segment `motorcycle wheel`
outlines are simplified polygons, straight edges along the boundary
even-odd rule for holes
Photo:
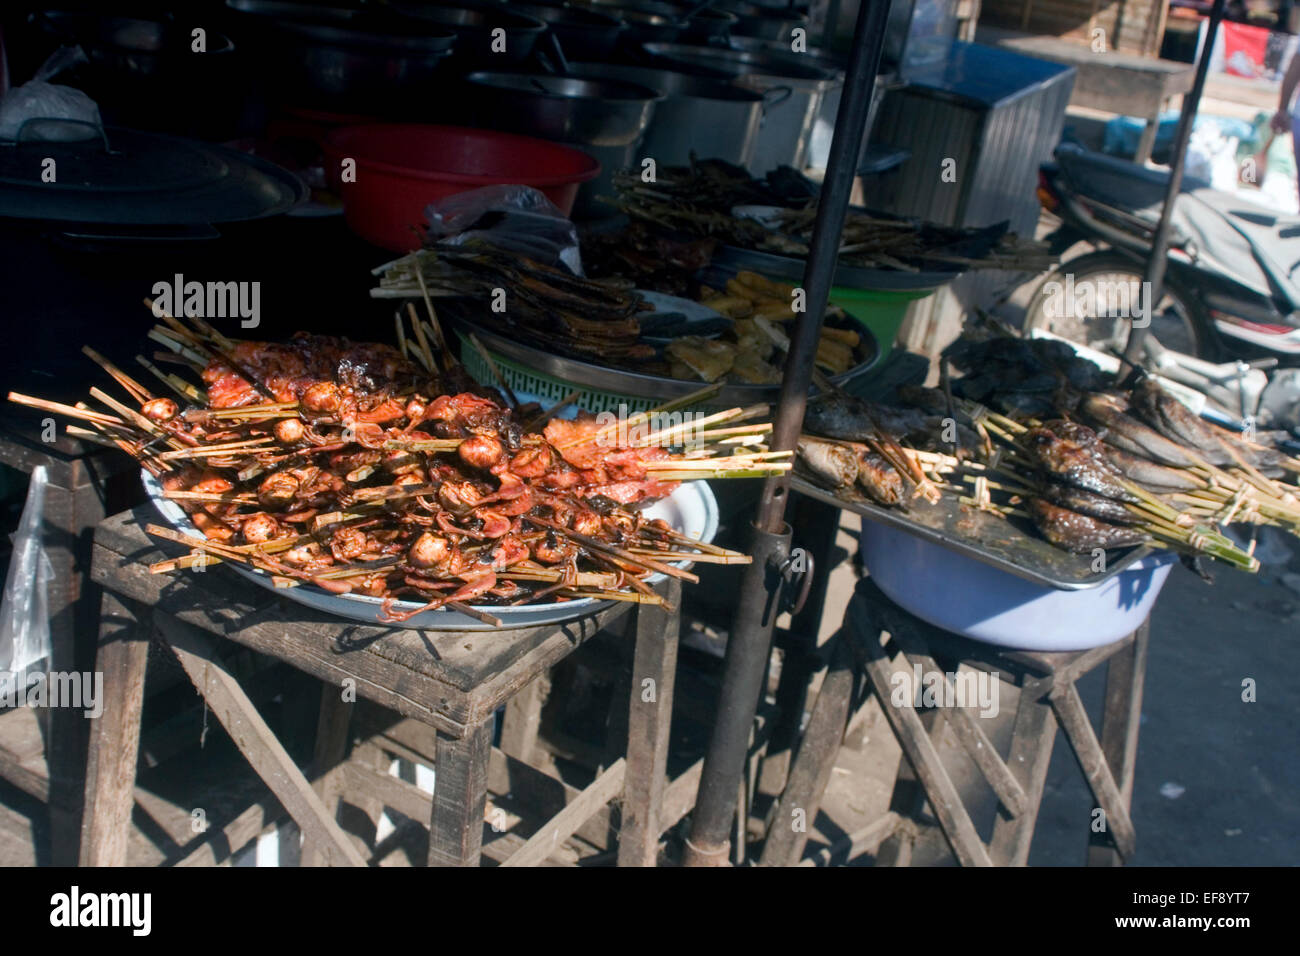
[[[1085,255],[1064,264],[1045,278],[1027,307],[1023,328],[1026,337],[1035,329],[1041,329],[1103,352],[1123,353],[1131,326],[1131,318],[1113,316],[1116,303],[1107,308],[1109,290],[1140,288],[1143,277],[1142,266],[1124,255],[1103,251]],[[1165,348],[1210,360],[1207,337],[1202,332],[1207,319],[1198,301],[1175,284],[1166,282],[1162,297],[1151,317],[1151,333]],[[1064,292],[1068,288],[1074,290],[1072,298]]]

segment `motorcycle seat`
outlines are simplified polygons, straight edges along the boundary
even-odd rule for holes
[[[1153,225],[1158,220],[1169,181],[1169,170],[1150,169],[1132,162],[1092,151],[1073,143],[1062,143],[1056,149],[1055,158],[1059,168],[1077,194],[1133,214]],[[1184,176],[1181,193],[1209,187],[1209,183],[1198,178]]]

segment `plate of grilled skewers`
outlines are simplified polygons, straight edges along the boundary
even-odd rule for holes
[[[431,322],[398,320],[398,346],[299,333],[285,343],[236,341],[197,317],[180,320],[164,313],[149,337],[168,350],[137,361],[153,376],[148,387],[93,350],[83,349],[122,388],[125,399],[92,387],[89,401],[70,406],[12,393],[11,401],[80,420],[70,435],[125,450],[141,461],[149,493],[168,522],[144,530],[189,552],[151,565],[153,573],[176,573],[221,563],[294,601],[367,623],[414,628],[480,630],[554,622],[587,615],[618,602],[663,604],[652,584],[665,574],[696,582],[692,563],[749,563],[749,556],[711,544],[717,529],[717,505],[703,479],[764,476],[789,470],[789,453],[769,452],[762,442],[771,424],[748,421],[765,410],[733,408],[701,417],[668,414],[715,395],[716,389],[647,413],[611,422],[585,414],[571,420],[511,407],[501,394],[474,381],[448,352],[430,306]]]

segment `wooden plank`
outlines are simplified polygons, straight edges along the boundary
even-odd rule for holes
[[[992,866],[991,861],[961,800],[960,795],[944,767],[936,749],[910,701],[900,707],[891,704],[893,667],[881,646],[878,633],[862,632],[858,616],[852,612],[853,605],[863,599],[856,594],[845,622],[858,637],[866,656],[865,669],[874,690],[882,702],[882,709],[923,787],[942,830],[959,862],[963,865]]]
[[[799,861],[795,865],[803,867],[839,865],[847,863],[867,852],[895,834],[904,820],[897,812],[887,811],[884,815],[862,828],[846,836],[829,846],[820,848],[811,855]]]
[[[262,718],[237,681],[225,668],[210,640],[195,628],[168,617],[160,617],[156,624],[192,681],[246,759],[301,828],[305,838],[316,843],[330,865],[366,866],[366,862],[337,824],[305,777]]]
[[[657,866],[660,837],[663,831],[661,816],[666,781],[667,763],[679,640],[681,583],[673,577],[663,586],[661,592],[666,603],[675,609],[669,613],[660,606],[638,606],[636,614],[636,637],[628,706],[626,761],[618,852],[618,866]]]
[[[428,862],[429,866],[479,866],[493,723],[491,719],[470,729],[465,737],[454,738],[438,732],[435,762],[436,781],[431,819]]]
[[[621,758],[605,771],[575,799],[543,826],[513,855],[500,865],[504,867],[535,866],[550,856],[561,844],[572,836],[583,822],[589,819],[596,810],[606,805],[622,791],[627,763]]]
[[[340,775],[332,772],[344,758],[348,744],[348,731],[354,705],[351,701],[344,700],[342,694],[334,687],[322,683],[314,749],[313,767],[319,775],[313,786],[331,819],[336,819],[341,789]],[[302,849],[301,866],[326,866],[327,853],[311,839],[306,839]]]
[[[1077,690],[1073,684],[1054,688],[1050,694],[1052,706],[1071,746],[1081,769],[1098,804],[1105,814],[1105,823],[1121,856],[1130,860],[1135,850],[1136,835],[1124,800],[1115,781]]]
[[[180,867],[196,867],[228,864],[236,852],[287,816],[283,806],[271,794],[253,804],[224,826],[211,832],[200,841],[198,846],[173,865]]]
[[[661,810],[660,823],[663,832],[676,825],[694,808],[703,767],[703,760],[699,760],[670,783],[666,788]]]
[[[1027,810],[1017,818],[999,809],[989,847],[991,857],[999,866],[1024,866],[1027,860],[1055,739],[1056,723],[1050,703],[1044,699],[1050,686],[1050,677],[1039,679],[1025,677],[1022,683],[1007,765],[1019,780],[1026,794]]]
[[[786,788],[778,803],[760,860],[761,866],[792,866],[800,860],[808,839],[808,832],[815,819],[841,747],[852,703],[856,670],[847,638],[837,638],[833,659],[820,690],[792,768]],[[796,829],[793,821],[801,811],[803,826]]]
[[[124,866],[127,861],[127,843],[130,830],[146,666],[149,642],[135,611],[116,596],[105,591],[101,602],[101,638],[95,669],[104,675],[102,714],[91,729],[86,778],[85,803],[79,860],[82,866]]]
[[[502,722],[500,737],[500,750],[525,762],[529,762],[533,757],[536,746],[542,711],[550,691],[549,675],[544,673],[535,678],[507,703]]]
[[[355,761],[349,761],[340,767],[343,787],[350,797],[354,795],[369,797],[413,820],[421,822],[430,818],[434,798],[415,785],[374,767],[365,766]]]
[[[1148,619],[1139,627],[1130,646],[1122,653],[1111,658],[1108,664],[1106,691],[1102,722],[1101,745],[1108,764],[1118,775],[1117,781],[1125,806],[1130,808],[1134,782],[1140,719],[1143,697],[1150,624]],[[1116,866],[1122,864],[1122,858],[1115,851],[1109,833],[1091,833],[1088,855],[1088,866]]]
[[[939,712],[949,723],[955,735],[1011,816],[1018,816],[1026,810],[1027,800],[1023,787],[1010,771],[968,708],[957,705],[956,688],[948,675],[924,649],[924,644],[913,638],[901,635],[897,638],[911,661],[921,664],[923,671],[942,674],[955,706],[939,708]]]

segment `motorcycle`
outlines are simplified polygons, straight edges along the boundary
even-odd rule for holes
[[[1038,201],[1061,222],[1047,238],[1057,256],[1084,242],[1094,250],[1066,261],[1041,281],[1026,310],[1025,334],[1049,333],[1107,354],[1123,354],[1132,327],[1149,322],[1145,365],[1167,378],[1205,393],[1209,402],[1205,414],[1242,427],[1284,428],[1300,435],[1300,216],[1280,215],[1190,177],[1185,178],[1171,218],[1171,238],[1161,298],[1154,304],[1142,281],[1170,175],[1064,142],[1039,172]]]

